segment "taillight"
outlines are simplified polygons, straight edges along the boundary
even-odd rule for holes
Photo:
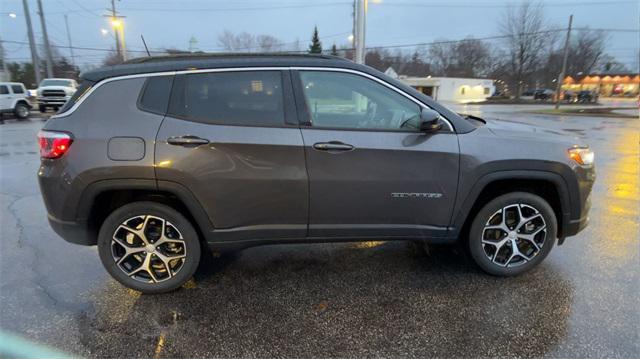
[[[61,157],[67,152],[73,141],[71,135],[63,132],[57,132],[42,130],[37,134],[40,150],[41,158],[49,159],[53,159]]]

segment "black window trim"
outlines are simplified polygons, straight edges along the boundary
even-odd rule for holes
[[[168,104],[165,116],[168,117],[191,122],[214,126],[254,127],[261,128],[299,128],[299,125],[294,104],[288,100],[294,98],[294,93],[291,87],[291,82],[289,70],[280,68],[254,68],[248,67],[241,70],[233,69],[214,69],[210,69],[216,71],[209,71],[205,70],[199,71],[179,71],[175,73],[175,77],[172,86],[169,102],[170,104],[175,94],[175,84],[180,81],[179,77],[193,74],[204,73],[222,73],[245,72],[259,72],[257,71],[279,72],[281,81],[284,118],[282,124],[277,125],[251,124],[215,123],[200,120],[172,113]]]

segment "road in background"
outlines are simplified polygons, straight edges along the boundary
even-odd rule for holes
[[[590,224],[584,231],[553,250],[545,262],[531,272],[516,278],[495,278],[482,273],[453,247],[435,248],[429,253],[407,242],[378,242],[258,247],[213,259],[184,289],[166,295],[142,296],[117,284],[103,270],[95,248],[72,245],[62,240],[50,230],[36,180],[39,159],[35,137],[43,122],[38,119],[24,122],[9,121],[0,127],[0,297],[0,328],[74,354],[89,357],[154,356],[158,357],[247,356],[412,356],[469,357],[473,356],[634,357],[640,352],[639,189],[639,119],[552,116],[523,114],[518,106],[471,105],[476,115],[503,118],[570,133],[587,141],[596,151],[597,179],[594,189]]]

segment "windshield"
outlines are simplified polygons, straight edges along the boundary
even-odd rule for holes
[[[48,80],[44,80],[40,83],[40,87],[51,86],[57,86],[70,87],[72,86],[72,82],[71,80],[57,79],[46,79]]]

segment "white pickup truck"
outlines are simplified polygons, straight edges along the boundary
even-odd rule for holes
[[[19,119],[26,119],[29,115],[31,107],[28,99],[29,95],[28,91],[22,83],[12,82],[0,82],[0,122],[3,120],[1,116],[7,113],[14,114]]]
[[[76,81],[72,79],[60,78],[49,78],[41,81],[37,89],[36,94],[39,111],[43,113],[49,108],[52,108],[56,111],[66,103],[76,91],[78,85]]]

